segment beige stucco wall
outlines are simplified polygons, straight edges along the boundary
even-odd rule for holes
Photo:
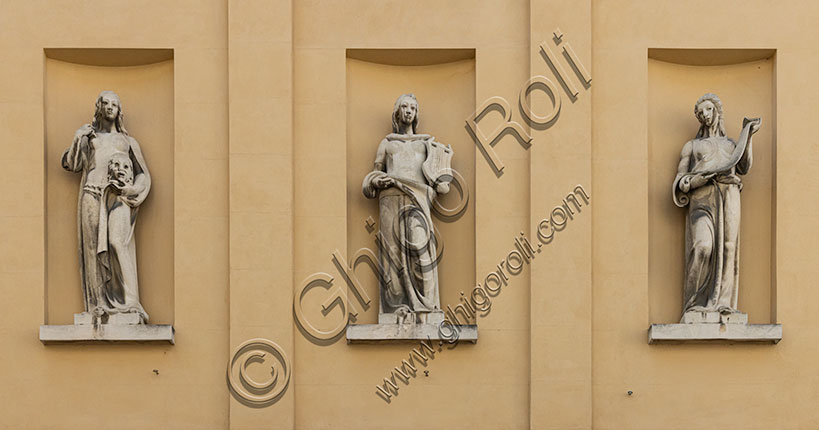
[[[505,159],[509,173],[497,180],[471,145],[463,122],[480,99],[499,94],[515,93],[528,74],[526,26],[517,25],[526,14],[526,3],[472,5],[466,2],[445,7],[433,2],[412,5],[413,13],[401,14],[394,3],[373,9],[368,2],[338,3],[296,2],[294,16],[296,140],[295,145],[295,276],[297,284],[316,271],[330,272],[341,282],[330,260],[334,248],[351,252],[366,244],[359,240],[365,218],[354,215],[363,211],[375,216],[371,202],[361,197],[361,182],[374,158],[378,142],[390,129],[389,117],[396,97],[405,92],[415,92],[421,104],[420,131],[430,133],[457,150],[455,166],[467,179],[474,168],[469,213],[449,227],[467,228],[462,234],[473,234],[474,252],[455,244],[443,260],[463,261],[464,278],[441,288],[441,303],[455,305],[459,291],[470,289],[513,247],[512,237],[525,227],[527,205],[526,152],[516,145],[498,145],[498,150]],[[439,357],[429,363],[429,377],[420,374],[389,405],[376,395],[375,384],[380,384],[417,344],[389,345],[348,345],[342,340],[329,346],[318,346],[297,332],[294,355],[314,358],[294,366],[296,428],[413,427],[427,425],[452,428],[501,427],[526,427],[528,419],[528,320],[524,312],[528,280],[521,276],[493,302],[492,312],[479,322],[481,342],[441,352]],[[474,48],[476,60],[453,62],[443,54],[435,62],[408,51],[399,66],[377,66],[391,60],[372,57],[368,65],[347,57],[347,48]],[[301,303],[312,320],[322,321],[319,304],[327,297],[314,288],[315,302],[308,297]],[[374,322],[378,311],[377,296],[370,292],[374,304],[360,320]],[[381,25],[363,26],[361,22],[393,22],[398,15],[407,22],[401,26]],[[469,29],[481,24],[501,27],[507,31],[477,32]],[[360,101],[376,104],[365,109],[378,118],[361,118]],[[331,326],[342,316],[337,308],[325,324]],[[479,228],[483,220],[491,219],[497,228]],[[443,230],[445,243],[459,241]],[[442,104],[448,96],[454,98],[451,108]],[[350,155],[363,156],[363,160],[349,160]],[[372,127],[368,130],[353,130],[349,127]],[[508,186],[518,186],[515,193],[508,192]],[[469,231],[470,217],[474,217],[474,228]],[[440,13],[421,12],[432,7]],[[383,67],[396,67],[394,74]],[[375,81],[364,87],[365,79]],[[356,228],[356,237],[347,233]],[[302,111],[306,121],[298,121]],[[453,80],[448,86],[440,80]]]
[[[56,2],[11,0],[0,2],[0,292],[6,300],[0,311],[0,428],[72,429],[103,424],[124,428],[209,429],[293,428],[616,429],[687,428],[710,425],[726,428],[819,428],[819,335],[814,282],[817,264],[819,161],[811,129],[816,117],[817,7],[813,2],[600,0],[571,3],[551,0],[418,2],[285,0]],[[460,220],[440,223],[445,246],[441,270],[441,303],[453,305],[507,256],[521,230],[535,243],[538,225],[579,183],[593,198],[492,301],[491,313],[477,319],[479,342],[442,350],[387,404],[375,390],[416,344],[348,345],[342,337],[314,343],[294,320],[294,302],[316,326],[327,331],[345,320],[341,306],[320,312],[330,292],[315,287],[300,300],[305,278],[323,271],[345,286],[331,259],[337,249],[345,258],[373,242],[363,223],[368,215],[377,220],[376,204],[361,195],[361,179],[371,166],[379,139],[389,132],[391,103],[403,92],[415,92],[421,104],[421,130],[456,148],[454,165],[469,185],[469,204]],[[95,95],[105,88],[121,93],[129,131],[141,144],[156,182],[137,224],[141,293],[154,322],[174,324],[177,344],[42,345],[36,334],[40,324],[67,324],[82,305],[75,258],[77,176],[59,169],[58,160],[77,128],[90,120]],[[648,324],[675,322],[681,306],[683,210],[672,206],[670,186],[681,146],[697,132],[692,103],[709,90],[723,97],[728,135],[736,138],[742,116],[762,116],[762,129],[754,139],[754,163],[743,192],[740,306],[754,323],[782,323],[785,337],[778,345],[647,345]],[[254,337],[274,340],[289,357],[291,376],[286,392],[274,404],[252,408],[229,393],[225,372],[233,348]],[[503,97],[532,140],[528,150],[508,134],[492,148],[505,167],[497,176],[464,127],[466,118],[490,97]],[[527,80],[539,74],[553,80],[562,103],[558,120],[543,130],[526,125],[517,98]],[[376,321],[378,290],[367,266],[357,268],[371,302],[366,310],[349,294],[359,324]],[[568,43],[594,79],[584,87],[560,49]],[[567,86],[578,90],[573,100],[537,48],[542,42],[554,52]],[[538,90],[531,94],[532,111],[543,115],[552,101]],[[485,135],[502,122],[496,111],[478,122]],[[261,381],[269,368],[255,363],[247,371]],[[553,38],[558,27],[564,36],[559,46]]]
[[[701,425],[752,428],[814,428],[819,420],[816,410],[816,318],[809,305],[819,298],[812,284],[817,260],[815,204],[809,197],[816,186],[816,153],[809,125],[816,110],[811,95],[818,91],[812,77],[817,60],[810,23],[817,15],[815,2],[766,3],[762,2],[625,2],[603,1],[594,3],[593,195],[594,357],[593,423],[599,428],[689,428]],[[741,65],[731,68],[749,86],[731,90],[741,82],[731,82],[715,68],[714,85],[698,90],[680,110],[687,114],[668,126],[668,133],[681,133],[683,126],[695,135],[690,110],[698,96],[720,84],[736,103],[725,102],[728,130],[735,130],[742,115],[754,116],[772,106],[765,132],[755,144],[755,150],[771,153],[769,160],[757,160],[747,179],[765,188],[765,171],[771,172],[772,194],[755,199],[743,190],[743,224],[753,223],[754,216],[771,217],[771,247],[757,252],[770,255],[772,319],[783,325],[784,339],[777,345],[646,345],[644,329],[651,322],[665,322],[674,315],[651,307],[672,305],[678,298],[659,300],[652,296],[680,281],[678,267],[667,271],[671,279],[663,280],[651,271],[654,245],[659,245],[650,235],[655,222],[647,217],[667,211],[668,200],[654,197],[652,146],[666,140],[651,141],[659,114],[651,113],[656,92],[663,89],[658,79],[668,78],[667,86],[685,67],[649,63],[648,50],[653,48],[776,49],[771,66],[758,64],[758,72]],[[706,66],[679,80],[681,87],[696,83],[708,71]],[[764,315],[764,290],[756,297],[740,297]],[[764,266],[766,259],[744,248],[748,231],[743,230],[743,253]],[[773,66],[771,90],[766,77],[752,75]],[[740,280],[749,279],[749,267],[743,264]],[[668,246],[678,249],[678,239]],[[764,207],[768,198],[774,207]]]
[[[0,6],[0,105],[3,185],[0,189],[0,286],[5,298],[0,320],[1,364],[2,428],[83,428],[103,425],[125,428],[227,428],[229,403],[224,378],[225,358],[229,353],[228,295],[227,4],[196,2],[69,2],[25,2],[3,2]],[[139,249],[139,266],[146,302],[153,302],[147,310],[161,322],[175,324],[177,345],[98,345],[46,347],[37,340],[39,324],[71,322],[73,312],[82,311],[78,269],[66,261],[76,254],[75,211],[79,178],[54,166],[79,126],[90,121],[96,96],[103,88],[121,91],[128,127],[144,149],[145,158],[157,175],[151,195],[137,225],[137,246],[155,246]],[[46,48],[161,48],[173,50],[173,62],[118,67],[98,66],[112,58],[76,57],[80,65],[46,58]],[[67,197],[50,194],[65,189]],[[55,217],[66,214],[58,225]]]

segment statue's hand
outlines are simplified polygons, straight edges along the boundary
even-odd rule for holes
[[[85,151],[87,146],[90,145],[90,142],[95,132],[93,128],[90,124],[85,124],[76,131],[75,134],[72,145],[76,148],[75,150]],[[84,137],[88,137],[87,141],[82,140]]]
[[[79,128],[75,133],[75,138],[80,138],[85,136],[89,136],[94,133],[94,131],[93,127],[89,124],[85,124]]]
[[[743,128],[745,127],[747,123],[751,123],[750,131],[750,135],[754,134],[760,129],[761,125],[761,118],[744,118],[743,121]]]
[[[695,174],[689,177],[691,178],[687,181],[689,190],[693,190],[702,186],[706,184],[715,174],[711,173],[706,175],[699,174]]]
[[[752,123],[750,130],[750,134],[752,135],[759,131],[759,130],[761,126],[761,121],[754,121],[756,122]]]
[[[396,184],[394,179],[387,176],[382,176],[377,178],[373,179],[373,184],[375,188],[380,189],[385,189]]]
[[[140,191],[138,188],[133,185],[129,184],[123,184],[117,181],[111,181],[110,183],[117,189],[120,196],[130,205],[137,203]]]

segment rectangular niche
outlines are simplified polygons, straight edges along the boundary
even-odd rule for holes
[[[742,176],[740,241],[739,310],[748,314],[750,324],[766,324],[775,322],[775,279],[773,262],[776,200],[774,190],[776,171],[775,50],[765,49],[648,49],[648,122],[649,292],[650,324],[679,323],[682,310],[685,220],[687,208],[677,208],[670,197],[682,146],[696,136],[699,124],[694,115],[694,103],[705,93],[716,93],[723,103],[727,137],[738,139],[743,117],[762,117],[762,127],[753,138],[753,164],[749,174]]]
[[[396,98],[405,93],[414,93],[419,102],[419,123],[417,132],[434,136],[437,141],[451,145],[454,151],[452,165],[465,179],[471,195],[465,211],[457,220],[444,221],[433,214],[433,222],[443,238],[444,250],[438,268],[441,305],[445,310],[447,305],[454,307],[459,303],[460,291],[468,292],[475,286],[476,256],[474,195],[475,191],[475,146],[464,129],[464,120],[475,111],[475,49],[347,49],[346,54],[347,94],[347,256],[351,256],[361,248],[366,247],[377,253],[374,235],[365,229],[365,220],[370,216],[378,222],[378,200],[363,197],[361,186],[364,177],[372,170],[377,148],[382,139],[391,132],[391,114]],[[377,278],[365,263],[358,267],[359,278],[372,300],[375,311],[365,313],[357,323],[377,323],[379,290]],[[453,207],[459,203],[459,192],[454,188],[440,200],[444,207]]]
[[[78,257],[77,208],[81,174],[63,170],[60,163],[63,152],[69,147],[75,132],[81,125],[91,123],[96,99],[102,90],[112,90],[120,95],[127,130],[139,143],[152,177],[152,187],[147,200],[140,206],[136,227],[136,242],[140,300],[149,315],[151,324],[173,324],[174,314],[174,66],[173,49],[69,49],[45,49],[44,103],[46,194],[46,250],[47,264],[45,325],[73,324],[73,314],[84,311]]]

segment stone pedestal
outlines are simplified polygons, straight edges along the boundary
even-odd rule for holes
[[[85,312],[74,314],[74,325],[40,325],[40,341],[46,344],[105,341],[114,342],[167,342],[174,345],[174,329],[172,325],[154,325],[140,324],[139,315],[134,313],[113,314],[106,317],[95,317],[92,313]]]
[[[478,335],[477,325],[460,325],[452,326],[447,324],[413,323],[406,323],[402,324],[369,324],[351,325],[347,327],[346,337],[348,343],[403,343],[409,341],[419,341],[423,340],[442,341],[449,343],[464,342],[476,343]],[[453,330],[457,331],[457,335],[453,334]]]
[[[136,325],[140,323],[139,315],[135,313],[122,313],[99,317],[99,320],[95,321],[96,317],[92,314],[88,312],[83,312],[74,314],[74,325],[104,324],[119,325]]]
[[[782,326],[778,324],[748,324],[747,314],[739,313],[721,314],[717,312],[685,312],[679,324],[652,324],[648,333],[648,340],[649,344],[665,342],[673,343],[727,341],[732,342],[751,342],[778,343],[782,338]]]
[[[425,313],[412,313],[405,315],[401,315],[393,313],[380,313],[378,320],[379,324],[409,324],[414,323],[439,325],[443,322],[445,317],[444,312],[439,310]]]
[[[748,324],[748,317],[746,313],[736,312],[738,313],[723,314],[716,312],[709,312],[689,311],[684,314],[681,320],[681,324],[717,323],[724,324]]]
[[[87,325],[94,324],[94,317],[92,313],[86,312],[80,313],[74,313],[74,325]]]
[[[109,316],[108,320],[108,324],[115,325],[136,325],[140,323],[140,319],[138,314],[134,313],[121,313],[119,314],[114,314]]]
[[[439,311],[402,314],[384,313],[379,313],[379,324],[369,324],[351,325],[347,327],[346,335],[348,343],[369,343],[398,342],[428,340],[433,341],[444,341],[450,343],[463,341],[477,343],[477,325],[452,325],[443,322],[445,318],[444,311]]]

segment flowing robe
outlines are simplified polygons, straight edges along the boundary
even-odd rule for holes
[[[747,173],[752,163],[749,128],[749,124],[744,129],[739,143],[722,136],[694,139],[686,144],[673,186],[673,200],[678,207],[688,206],[685,235],[685,254],[684,313],[690,311],[736,313],[739,279],[739,252],[740,192],[742,184],[739,176]],[[688,183],[695,174],[713,174],[706,184],[694,189],[688,189]]]
[[[437,192],[423,179],[423,183],[417,179],[425,177],[421,171],[423,159],[410,160],[389,150],[391,145],[417,145],[422,148],[435,139],[428,135],[412,135],[390,134],[381,143],[375,161],[375,169],[366,176],[361,187],[366,198],[379,198],[379,222],[381,232],[379,236],[380,291],[380,313],[395,313],[402,310],[409,313],[428,312],[440,309],[436,255],[436,249],[430,208]],[[395,179],[395,185],[379,191],[372,181],[385,177]],[[416,174],[408,178],[407,169]]]
[[[63,168],[72,172],[82,172],[78,201],[78,229],[80,269],[85,311],[106,314],[135,312],[139,314],[142,322],[147,322],[148,316],[139,301],[134,229],[139,205],[144,201],[148,194],[151,182],[149,173],[137,141],[129,136],[118,133],[93,133],[91,137],[85,136],[75,141],[64,153],[61,162]],[[134,171],[135,184],[140,191],[133,201],[126,200],[109,182],[108,164],[116,156],[124,154],[131,159]]]

